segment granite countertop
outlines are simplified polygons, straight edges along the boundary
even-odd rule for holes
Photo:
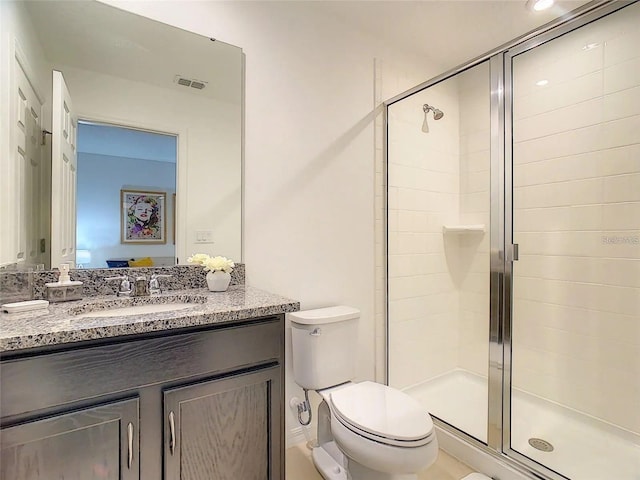
[[[210,292],[206,289],[174,290],[148,297],[118,298],[113,295],[86,298],[82,300],[50,304],[47,310],[9,314],[0,312],[0,353],[99,339],[110,338],[198,326],[204,326],[296,311],[300,308],[299,302],[243,285],[230,286],[226,292]],[[178,310],[124,316],[92,317],[89,312],[109,310],[134,305],[181,302],[187,301],[192,306]]]

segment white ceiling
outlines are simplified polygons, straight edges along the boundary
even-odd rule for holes
[[[209,86],[203,91],[183,90],[191,93],[225,97],[239,102],[240,90],[234,77],[226,74],[241,68],[238,48],[137,16],[97,2],[59,1],[31,1],[26,2],[49,58],[56,63],[79,67],[172,88],[185,89],[173,83],[175,74],[209,82]],[[443,72],[529,32],[585,4],[587,0],[557,0],[555,6],[548,11],[535,13],[525,8],[526,0],[386,0],[382,1],[326,0],[298,1],[298,6],[330,17],[382,39],[390,45],[421,55],[440,66]]]
[[[532,13],[525,6],[527,0],[424,0],[418,1],[388,0],[384,1],[315,1],[307,3],[310,7],[383,39],[393,45],[423,55],[441,65],[445,71],[494,49],[587,3],[585,0],[559,0],[549,11]]]

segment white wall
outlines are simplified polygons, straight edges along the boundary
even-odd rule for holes
[[[513,385],[639,433],[640,431],[640,268],[640,63],[638,22],[640,5],[634,6],[517,58],[514,67],[514,238],[520,244],[521,260],[514,265]],[[548,85],[536,86],[538,80],[548,80]],[[597,46],[585,51],[584,46],[593,43]]]
[[[395,57],[398,62],[402,61],[398,52],[393,53],[375,37],[363,35],[342,24],[315,11],[312,2],[110,2],[126,9],[240,46],[246,55],[245,160],[245,255],[248,284],[301,300],[303,310],[340,303],[361,309],[358,378],[374,378],[374,181],[374,57]],[[290,347],[287,342],[287,397],[302,394],[291,379]],[[292,416],[287,417],[289,428],[296,426]]]
[[[175,163],[84,153],[78,153],[77,196],[78,201],[77,218],[77,250],[88,249],[91,254],[91,262],[85,268],[107,268],[106,260],[111,259],[151,257],[173,257],[175,249],[173,240],[172,197],[175,192],[176,178],[176,167]],[[120,191],[123,187],[148,191],[166,192],[165,205],[166,244],[150,245],[121,244],[121,206]]]

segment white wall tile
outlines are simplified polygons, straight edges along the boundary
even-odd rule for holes
[[[604,180],[604,184],[603,201],[607,203],[620,202],[640,202],[640,172],[637,173],[624,175],[606,177]],[[636,220],[634,229],[638,227]]]
[[[604,93],[608,94],[622,90],[638,86],[640,83],[640,57],[637,57],[628,61],[611,66],[604,70]]]
[[[634,86],[634,87],[607,95],[604,97],[603,108],[603,121],[609,121],[636,115],[640,112],[640,86]]]
[[[635,173],[640,172],[640,144],[635,144],[616,148],[612,148],[604,151],[598,162],[598,174],[603,176],[630,173]]]
[[[529,118],[537,115],[598,97],[602,95],[603,72],[600,70],[593,73],[563,83],[540,86],[528,95],[520,96],[515,97],[513,101],[513,114],[515,119]]]
[[[600,97],[597,98],[563,107],[531,117],[525,117],[515,121],[513,127],[513,138],[514,142],[519,142],[552,135],[567,131],[574,130],[598,124],[602,122],[603,114],[603,99]]]

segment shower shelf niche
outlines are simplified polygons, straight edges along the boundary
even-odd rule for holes
[[[463,224],[459,225],[443,225],[443,234],[485,234],[486,229],[484,224]]]

